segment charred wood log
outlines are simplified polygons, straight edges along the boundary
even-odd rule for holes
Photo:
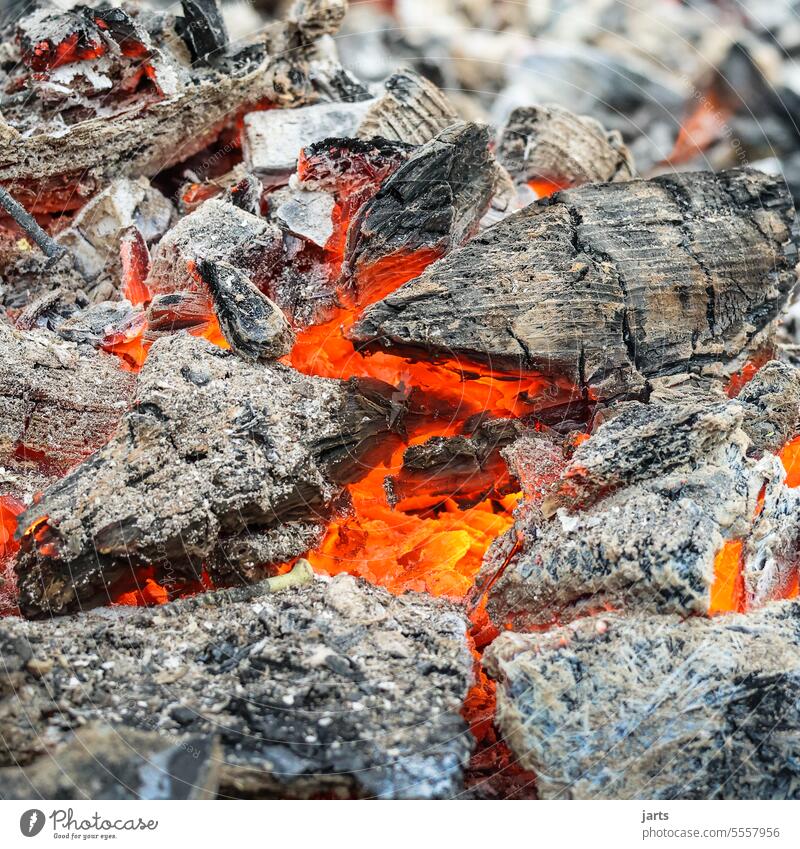
[[[796,280],[797,249],[792,202],[782,183],[757,171],[739,170],[716,175],[702,172],[568,190],[505,219],[364,312],[351,334],[356,343],[454,355],[505,370],[538,372],[565,377],[601,400],[644,391],[646,378],[688,370],[716,370],[746,353],[783,307]]]
[[[19,463],[32,462],[49,474],[60,474],[78,463],[106,442],[127,408],[133,394],[134,377],[121,369],[115,357],[67,342],[44,330],[20,332],[0,322],[0,463],[13,467]]]
[[[165,745],[175,745],[181,738],[217,735],[221,744],[220,791],[223,795],[346,796],[435,798],[451,796],[460,790],[462,772],[474,742],[460,711],[472,678],[473,661],[465,637],[467,624],[462,611],[445,601],[412,592],[399,597],[345,575],[268,595],[264,584],[196,596],[156,609],[94,613],[35,623],[14,619],[0,620],[0,643],[4,660],[0,673],[0,764],[30,764],[46,745],[69,738],[71,727],[90,722],[112,723],[126,734],[156,728]],[[54,713],[52,697],[57,691],[63,709]]]
[[[578,186],[588,183],[622,181],[631,179],[635,174],[633,159],[618,131],[607,132],[597,121],[587,116],[579,116],[560,106],[522,107],[514,110],[502,130],[497,144],[497,158],[518,183],[540,182],[562,188]]]
[[[20,520],[19,527],[25,529],[17,569],[21,611],[31,617],[62,613],[109,598],[109,585],[134,579],[136,566],[153,566],[166,575],[197,579],[204,562],[213,570],[211,555],[230,572],[239,551],[251,571],[253,547],[238,542],[252,534],[265,536],[259,550],[271,555],[261,572],[306,551],[313,528],[327,521],[344,484],[360,477],[377,457],[394,448],[392,433],[402,428],[403,412],[390,385],[368,380],[339,381],[308,377],[280,364],[253,365],[196,337],[181,334],[156,340],[140,374],[135,403],[107,445],[49,490]]]
[[[607,614],[588,618],[543,634],[502,634],[483,655],[486,668],[498,681],[498,721],[504,737],[524,767],[537,773],[537,789],[542,798],[641,799],[786,799],[800,796],[800,741],[796,733],[800,715],[797,693],[800,682],[800,604],[786,601],[753,613],[711,619]]]
[[[558,475],[544,490],[529,496],[515,528],[488,551],[480,585],[492,580],[487,607],[494,622],[512,622],[522,629],[559,619],[563,621],[606,606],[651,612],[706,613],[711,607],[716,557],[725,541],[746,540],[742,569],[746,576],[746,603],[752,607],[781,596],[796,575],[800,552],[797,523],[790,518],[798,506],[798,495],[784,485],[785,474],[779,460],[767,449],[793,431],[798,411],[797,376],[787,367],[773,363],[762,369],[748,400],[669,405],[625,404],[575,451]],[[536,473],[535,462],[525,467],[528,444],[506,451],[512,470],[521,481]]]

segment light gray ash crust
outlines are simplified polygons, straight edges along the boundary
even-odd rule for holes
[[[510,562],[490,588],[487,609],[495,623],[513,622],[517,630],[570,619],[608,607],[630,611],[703,615],[710,607],[715,558],[726,541],[744,540],[744,566],[747,603],[753,608],[782,595],[796,577],[800,536],[794,514],[800,505],[798,493],[785,485],[785,470],[773,452],[796,432],[799,406],[797,371],[783,364],[770,363],[763,367],[740,398],[721,402],[716,394],[672,404],[622,403],[570,457],[553,462],[546,448],[548,438],[527,436],[504,451],[512,473],[522,484],[526,498],[512,529],[490,547],[481,570],[482,586],[500,569],[517,544]],[[559,447],[551,443],[550,454],[561,455]]]
[[[797,248],[792,201],[783,183],[751,169],[716,173],[698,172],[584,187],[561,192],[494,225],[367,310],[350,334],[357,344],[456,356],[506,370],[530,370],[568,379],[599,401],[645,393],[647,379],[684,371],[720,371],[763,342],[763,332],[784,307],[796,281]]]
[[[250,581],[263,577],[265,569],[299,555],[318,539],[319,528],[326,524],[345,485],[366,473],[374,457],[394,448],[393,432],[402,426],[404,408],[397,406],[393,387],[370,379],[345,382],[306,376],[278,363],[251,364],[198,338],[182,333],[156,340],[139,375],[136,399],[108,444],[48,490],[20,519],[21,529],[46,518],[35,534],[25,534],[16,566],[22,611],[29,616],[48,616],[108,601],[108,585],[141,566],[155,566],[174,578],[199,578],[203,562],[219,577]]]
[[[501,731],[523,767],[537,772],[537,790],[542,798],[613,799],[800,799],[800,603],[785,600],[755,612],[710,618],[609,613],[586,618],[541,634],[503,633],[483,655],[486,669],[498,682],[498,720]]]
[[[0,620],[0,639],[4,660],[0,683],[0,763],[28,765],[44,751],[70,739],[71,731],[89,721],[154,732],[173,742],[185,735],[218,737],[223,753],[220,782],[221,795],[356,796],[391,798],[442,798],[456,794],[474,742],[460,711],[472,681],[473,660],[465,638],[467,622],[461,609],[445,601],[414,593],[397,596],[345,575],[268,595],[263,584],[205,594],[153,609],[110,609],[43,622]]]

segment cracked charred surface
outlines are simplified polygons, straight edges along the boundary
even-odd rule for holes
[[[5,661],[0,677],[0,715],[3,729],[0,762],[26,764],[41,752],[67,738],[71,729],[91,720],[158,732],[170,740],[179,734],[218,735],[223,749],[219,792],[236,795],[444,797],[456,794],[474,741],[459,712],[472,680],[473,660],[466,641],[467,622],[461,609],[443,600],[412,592],[399,597],[343,574],[330,581],[318,580],[299,588],[266,595],[264,584],[196,596],[155,609],[112,609],[42,623],[8,619],[0,622],[0,643]],[[53,713],[53,693],[58,693],[61,710]]]
[[[800,603],[778,602],[758,612],[713,619],[608,614],[588,618],[543,634],[503,634],[487,649],[483,660],[490,674],[498,680],[498,721],[505,738],[524,767],[537,773],[537,789],[543,798],[644,799],[699,798],[797,798],[800,794],[800,739],[796,732],[800,719]]]
[[[652,180],[595,185],[558,193],[550,200],[532,205],[488,229],[364,312],[350,337],[362,345],[462,357],[503,370],[532,371],[569,378],[598,401],[645,391],[647,378],[689,370],[716,370],[748,351],[785,304],[796,280],[797,247],[792,200],[783,184],[755,170],[738,170],[716,174],[701,172],[658,177]]]
[[[277,363],[253,365],[196,337],[179,334],[156,341],[140,374],[135,402],[106,446],[52,487],[21,517],[19,527],[26,528],[17,565],[20,610],[29,617],[57,614],[109,600],[108,586],[118,578],[133,578],[137,566],[153,565],[168,575],[199,579],[204,560],[213,577],[252,581],[263,576],[265,568],[299,555],[316,541],[345,485],[366,473],[376,453],[393,450],[393,431],[401,427],[404,409],[395,402],[393,387],[378,381],[352,379],[347,382],[309,377]]]
[[[745,539],[756,529],[745,558],[745,572],[749,574],[748,604],[755,606],[778,596],[797,569],[798,538],[796,522],[780,522],[796,510],[797,496],[784,485],[785,474],[779,459],[767,449],[783,444],[796,430],[798,413],[798,373],[787,365],[772,362],[758,372],[746,397],[721,403],[715,394],[705,403],[651,404],[625,403],[583,443],[548,486],[529,494],[526,479],[538,477],[536,452],[544,437],[505,450],[512,470],[527,493],[514,528],[489,549],[482,571],[484,581],[504,564],[515,540],[523,543],[490,589],[487,609],[495,623],[512,622],[518,630],[570,619],[608,606],[659,613],[704,614],[709,610],[716,555],[726,540]],[[758,504],[765,492],[777,513],[759,512]]]
[[[45,330],[18,331],[0,321],[0,463],[3,467],[3,492],[28,496],[32,494],[27,484],[27,473],[32,471],[35,484],[40,482],[36,469],[47,475],[62,473],[81,461],[105,443],[128,407],[133,394],[135,382],[133,375],[120,369],[118,358],[64,340]]]
[[[595,120],[587,116],[579,116],[557,105],[518,107],[511,114],[499,137],[497,148],[498,161],[505,167],[517,182],[548,181],[559,187],[582,185],[588,183],[625,181],[635,176],[634,162],[618,131],[607,131]]]

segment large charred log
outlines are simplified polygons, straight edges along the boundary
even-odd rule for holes
[[[498,160],[518,183],[538,183],[563,188],[598,182],[617,182],[631,179],[635,174],[633,159],[618,131],[607,132],[597,121],[589,117],[576,115],[565,108],[553,105],[522,107],[514,110],[500,133],[497,148]]]
[[[364,345],[462,357],[504,370],[538,372],[567,378],[599,400],[645,391],[647,378],[689,370],[717,372],[751,350],[783,307],[796,281],[797,248],[792,201],[782,182],[750,169],[714,174],[703,172],[658,177],[652,180],[590,186],[558,193],[549,201],[535,204],[495,225],[366,311],[351,333],[353,340]]]
[[[402,428],[404,410],[391,386],[367,379],[344,382],[308,377],[279,364],[253,365],[196,337],[180,334],[155,341],[139,377],[136,401],[107,445],[53,487],[19,520],[24,533],[17,569],[21,611],[31,617],[62,613],[109,599],[109,586],[135,580],[136,567],[153,566],[167,578],[199,579],[204,564],[213,572],[216,563],[250,581],[306,550],[330,516],[343,485],[363,475],[382,453],[393,450],[392,434]]]
[[[46,330],[18,331],[0,321],[0,464],[11,469],[33,465],[47,474],[59,474],[76,465],[107,441],[129,405],[134,389],[134,376],[120,368],[117,358],[64,340]],[[21,495],[31,496],[22,483]]]
[[[495,622],[511,621],[520,629],[575,617],[607,606],[648,611],[704,614],[711,608],[716,556],[726,541],[748,540],[742,564],[747,586],[742,602],[755,607],[784,593],[797,573],[800,551],[797,523],[789,519],[798,506],[798,495],[784,485],[784,467],[770,450],[794,433],[798,412],[798,376],[792,368],[776,363],[763,367],[748,397],[721,403],[714,396],[705,403],[625,404],[577,449],[558,476],[544,491],[530,495],[514,529],[488,551],[480,585],[497,576],[489,592],[488,609]],[[535,461],[526,465],[531,446],[524,444],[507,452],[512,470],[520,481],[537,474]],[[758,507],[762,499],[769,501],[770,511]]]
[[[4,725],[0,746],[1,780],[19,773],[16,764],[26,766],[48,747],[70,739],[71,730],[92,721],[112,724],[125,734],[156,729],[165,746],[186,738],[218,737],[222,748],[218,790],[222,795],[343,796],[438,798],[456,794],[474,741],[460,712],[472,678],[473,660],[466,641],[466,621],[461,610],[444,601],[412,593],[399,597],[344,575],[271,594],[265,584],[197,596],[154,609],[103,611],[38,623],[0,619],[0,640],[4,661],[0,675],[0,716]],[[61,710],[53,711],[53,693],[58,693]]]
[[[543,634],[502,634],[484,654],[486,668],[498,681],[498,722],[505,738],[524,767],[537,773],[537,792],[544,798],[637,799],[788,799],[800,796],[800,741],[796,732],[800,718],[797,694],[800,680],[800,606],[796,601],[776,603],[758,612],[712,619],[608,614],[588,618]]]

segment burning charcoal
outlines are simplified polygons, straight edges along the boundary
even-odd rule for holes
[[[497,149],[498,160],[505,166],[517,182],[549,185],[560,188],[598,182],[614,182],[632,179],[635,173],[632,157],[618,131],[606,132],[598,122],[586,116],[579,116],[560,106],[534,106],[515,109],[500,134]]]
[[[746,413],[742,427],[759,450],[777,452],[798,432],[798,418],[800,414],[800,371],[774,359],[761,368],[739,393],[736,400],[745,406]]]
[[[116,181],[86,204],[76,215],[71,226],[57,235],[57,242],[69,250],[79,271],[86,282],[84,289],[96,300],[100,301],[119,296],[123,282],[119,256],[119,245],[123,232],[134,226],[140,232],[146,244],[152,243],[162,237],[169,227],[174,213],[172,204],[144,178],[136,180],[121,179]]]
[[[215,0],[181,0],[181,7],[185,16],[176,20],[178,32],[187,45],[195,62],[207,63],[218,56],[224,49],[229,41],[224,22]]]
[[[296,191],[276,209],[275,216],[289,231],[323,248],[327,244],[334,232],[332,216],[335,206],[335,199],[330,193],[321,191]]]
[[[486,651],[483,663],[498,682],[498,726],[523,767],[535,771],[541,798],[640,799],[788,799],[800,795],[800,741],[795,731],[800,721],[797,693],[800,682],[800,604],[782,601],[758,612],[712,619],[608,614],[588,618],[543,634],[502,634]]]
[[[362,302],[387,287],[387,280],[401,274],[408,280],[415,272],[415,259],[423,265],[464,242],[475,232],[495,190],[498,178],[497,166],[488,148],[488,132],[486,128],[462,122],[451,126],[419,149],[388,178],[371,200],[361,207],[350,226],[343,269],[343,278],[354,293],[356,302]]]
[[[0,673],[0,713],[7,717],[0,740],[0,764],[29,763],[48,741],[70,739],[69,727],[95,721],[111,722],[122,731],[157,728],[164,743],[174,747],[187,735],[204,739],[218,735],[222,748],[219,792],[224,795],[343,796],[438,798],[456,794],[474,741],[460,712],[472,678],[473,659],[466,642],[466,621],[461,610],[446,601],[411,592],[399,597],[345,575],[272,594],[264,584],[196,596],[152,610],[94,612],[35,624],[12,618],[0,621],[5,674]],[[57,657],[63,661],[31,671],[34,663]],[[53,712],[52,693],[58,692],[62,710]]]
[[[211,293],[215,311],[223,334],[235,352],[249,361],[278,359],[290,352],[294,341],[294,334],[279,308],[265,295],[254,286],[243,272],[226,263],[203,260],[198,264],[199,274]]]
[[[78,463],[105,443],[126,409],[133,391],[134,380],[132,375],[121,370],[115,357],[67,342],[44,330],[21,332],[0,323],[0,463],[11,466],[26,461],[34,461],[50,474],[62,472]]]
[[[322,103],[291,110],[271,110],[255,112],[245,115],[243,133],[244,157],[248,169],[258,176],[277,178],[287,178],[295,169],[301,149],[325,138],[353,135],[368,108],[370,101],[350,103]]]
[[[800,540],[793,520],[785,521],[797,507],[797,497],[786,490],[781,462],[767,451],[791,408],[797,414],[797,377],[775,378],[785,367],[769,364],[756,385],[774,387],[774,392],[751,393],[762,407],[738,399],[720,403],[715,395],[707,401],[661,405],[623,404],[578,450],[531,514],[508,534],[514,540],[523,529],[527,538],[509,564],[507,540],[489,550],[483,569],[484,576],[497,575],[489,595],[488,609],[493,620],[525,628],[552,621],[556,615],[563,621],[604,606],[657,612],[706,613],[716,604],[712,591],[716,578],[717,558],[726,542],[749,540],[746,570],[751,573],[749,599],[755,604],[780,595],[796,572]],[[758,506],[766,491],[772,513]],[[524,451],[516,451],[510,468],[515,471]]]
[[[28,799],[34,796],[51,799],[127,800],[132,799],[215,799],[219,779],[221,752],[213,732],[208,734],[163,736],[153,731],[122,728],[116,722],[112,725],[93,723],[76,731],[74,735],[56,748],[42,755],[25,768],[15,767],[0,768],[0,799]]]
[[[71,315],[60,322],[52,321],[52,329],[63,339],[83,345],[90,345],[96,348],[101,347],[109,335],[132,320],[141,311],[136,309],[127,301],[104,301],[77,310]]]
[[[223,200],[230,202],[235,206],[253,215],[260,215],[261,209],[261,198],[263,191],[263,186],[260,180],[252,174],[246,174],[242,179],[225,191]]]
[[[364,378],[345,382],[305,376],[277,363],[251,365],[235,355],[184,333],[157,339],[140,373],[135,404],[105,447],[52,488],[20,519],[20,527],[28,529],[17,565],[21,608],[27,616],[48,616],[107,600],[111,583],[135,578],[135,566],[151,566],[168,574],[198,579],[204,561],[219,547],[230,560],[239,538],[270,533],[275,563],[283,563],[307,549],[309,524],[326,524],[344,485],[357,479],[394,449],[393,429],[402,428],[403,415],[392,386]]]
[[[445,129],[459,120],[455,110],[443,94],[433,83],[411,70],[404,69],[392,75],[384,84],[385,93],[370,106],[358,128],[357,135],[364,139],[376,137],[418,145],[428,142]]]
[[[154,296],[148,307],[146,337],[149,341],[153,341],[163,335],[174,333],[181,330],[197,328],[207,324],[213,311],[213,306],[209,293],[202,291],[183,291]]]
[[[283,250],[281,234],[278,228],[267,221],[224,201],[212,199],[204,203],[198,210],[183,218],[164,237],[155,250],[147,284],[151,292],[158,293],[174,292],[198,287],[193,275],[193,266],[202,260],[225,262],[246,273],[255,286],[264,286],[269,279],[272,268],[282,258]]]
[[[510,476],[500,451],[518,438],[525,428],[519,421],[496,419],[482,422],[470,436],[433,437],[424,443],[405,449],[400,474],[386,478],[385,486],[389,503],[402,509],[402,502],[407,499],[418,499],[422,497],[431,503],[451,497],[463,508],[472,506],[488,497],[501,497],[518,490],[518,483]]]
[[[759,172],[739,169],[717,175],[705,172],[658,177],[652,180],[590,186],[558,193],[547,203],[535,204],[495,225],[363,313],[350,338],[359,343],[461,357],[507,371],[535,371],[568,379],[600,400],[643,391],[646,378],[704,366],[716,373],[760,343],[764,331],[784,306],[794,284],[797,255],[793,206],[783,184]]]

